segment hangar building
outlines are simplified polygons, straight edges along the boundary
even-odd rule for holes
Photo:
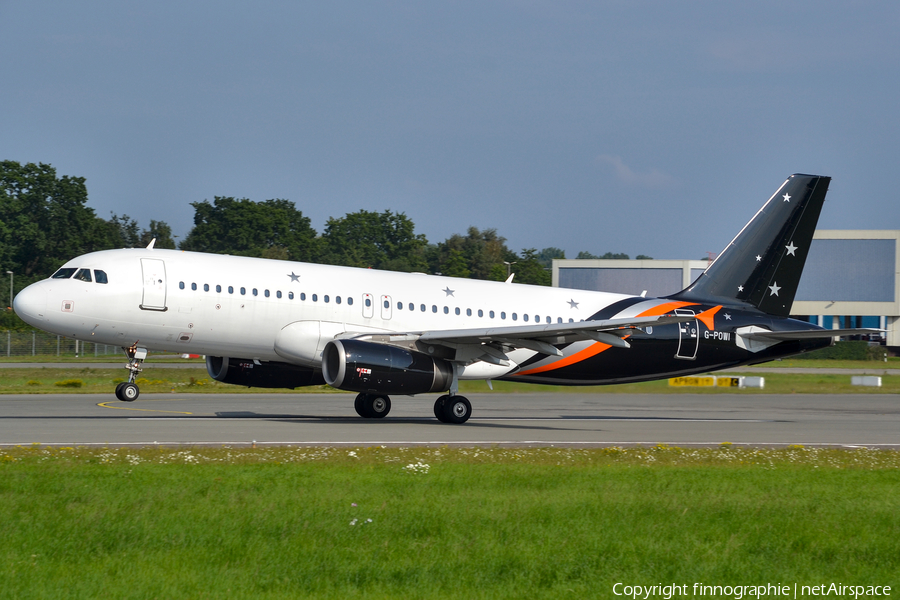
[[[792,309],[792,315],[830,329],[845,327],[872,327],[888,330],[883,340],[889,346],[900,346],[900,230],[817,230],[815,234]],[[643,292],[652,297],[665,296],[684,289],[704,271],[708,264],[708,260],[585,260],[563,259],[552,261],[553,286],[639,295]]]

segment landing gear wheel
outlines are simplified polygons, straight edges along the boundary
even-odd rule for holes
[[[467,398],[460,396],[454,396],[444,395],[437,399],[434,406],[434,413],[437,419],[443,423],[461,424],[466,422],[469,418],[471,414],[471,405]]]
[[[389,413],[391,406],[391,402],[388,396],[384,395],[372,395],[367,397],[366,406],[366,410],[370,418],[384,418]]]
[[[434,406],[434,415],[440,422],[445,423],[447,422],[445,415],[445,407],[444,409],[445,402],[449,401],[450,397],[449,395],[443,395],[436,400]]]
[[[119,401],[124,401],[121,395],[121,390],[123,386],[124,386],[126,382],[120,382],[116,387],[115,391],[115,395],[117,399],[121,400]]]
[[[364,418],[368,418],[368,416],[365,412],[365,406],[366,394],[361,393],[356,396],[354,403],[355,410],[359,416]]]
[[[444,404],[445,423],[461,424],[466,422],[469,418],[471,414],[471,405],[467,398],[460,396],[451,396]]]
[[[117,394],[122,401],[131,402],[137,399],[140,393],[137,385],[131,382],[123,383],[121,388],[117,389],[118,394]]]

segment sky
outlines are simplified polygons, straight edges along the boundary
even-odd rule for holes
[[[0,0],[0,160],[51,164],[62,175],[86,177],[88,204],[101,217],[128,214],[145,229],[151,219],[166,221],[181,240],[193,226],[193,203],[223,195],[254,200],[289,199],[322,231],[328,218],[362,210],[404,212],[432,243],[473,227],[497,229],[511,249],[561,247],[571,259],[580,251],[697,259],[720,251],[790,174],[799,172],[833,176],[819,229],[900,229],[900,203],[894,183],[900,155],[900,4],[893,2],[661,2],[625,1],[328,2],[38,1]]]

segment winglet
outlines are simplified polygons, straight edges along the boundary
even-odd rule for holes
[[[709,331],[715,331],[714,319],[714,315],[723,307],[720,305],[702,312],[695,317],[703,323]]]

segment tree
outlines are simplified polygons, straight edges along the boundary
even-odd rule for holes
[[[107,221],[109,241],[112,248],[133,248],[138,247],[141,243],[141,238],[138,223],[125,214],[120,217],[111,212],[111,218]]]
[[[281,199],[272,199],[257,203],[247,199],[236,199],[232,197],[215,197],[213,205],[207,201],[190,203],[195,208],[194,225],[188,235],[179,245],[180,249],[187,250],[258,257],[266,255],[298,261],[309,261],[316,257],[316,233],[310,225],[310,220],[297,210],[293,202]],[[271,250],[276,247],[282,250]]]
[[[109,248],[108,225],[86,206],[87,192],[84,177],[57,176],[56,171],[51,165],[30,163],[23,165],[14,161],[1,161],[0,166],[0,254],[5,269],[16,273],[15,282],[17,290],[36,280],[48,277],[63,263],[76,256],[92,251]]]
[[[388,210],[381,213],[363,210],[348,214],[341,218],[330,218],[320,239],[320,261],[329,264],[409,272],[426,270],[425,251],[427,244],[426,236],[414,233],[414,223],[403,213],[394,213]]]
[[[503,261],[514,262],[518,257],[506,247],[506,239],[498,235],[496,229],[479,230],[475,227],[469,227],[466,236],[455,234],[446,240],[429,249],[429,266],[432,272],[447,274],[464,272],[461,268],[463,260],[469,275],[452,275],[456,276],[466,276],[478,279],[495,280],[504,281],[507,276],[507,268]]]
[[[565,252],[561,249],[554,247],[550,247],[542,250],[537,254],[537,259],[544,268],[552,268],[552,259],[565,259]]]
[[[140,247],[146,247],[154,239],[156,239],[155,248],[168,249],[175,249],[176,247],[172,234],[171,228],[166,222],[151,220],[149,228],[141,232]]]
[[[514,281],[520,283],[549,286],[552,282],[552,274],[542,266],[538,256],[537,248],[522,249],[523,250],[514,269],[516,276]]]

